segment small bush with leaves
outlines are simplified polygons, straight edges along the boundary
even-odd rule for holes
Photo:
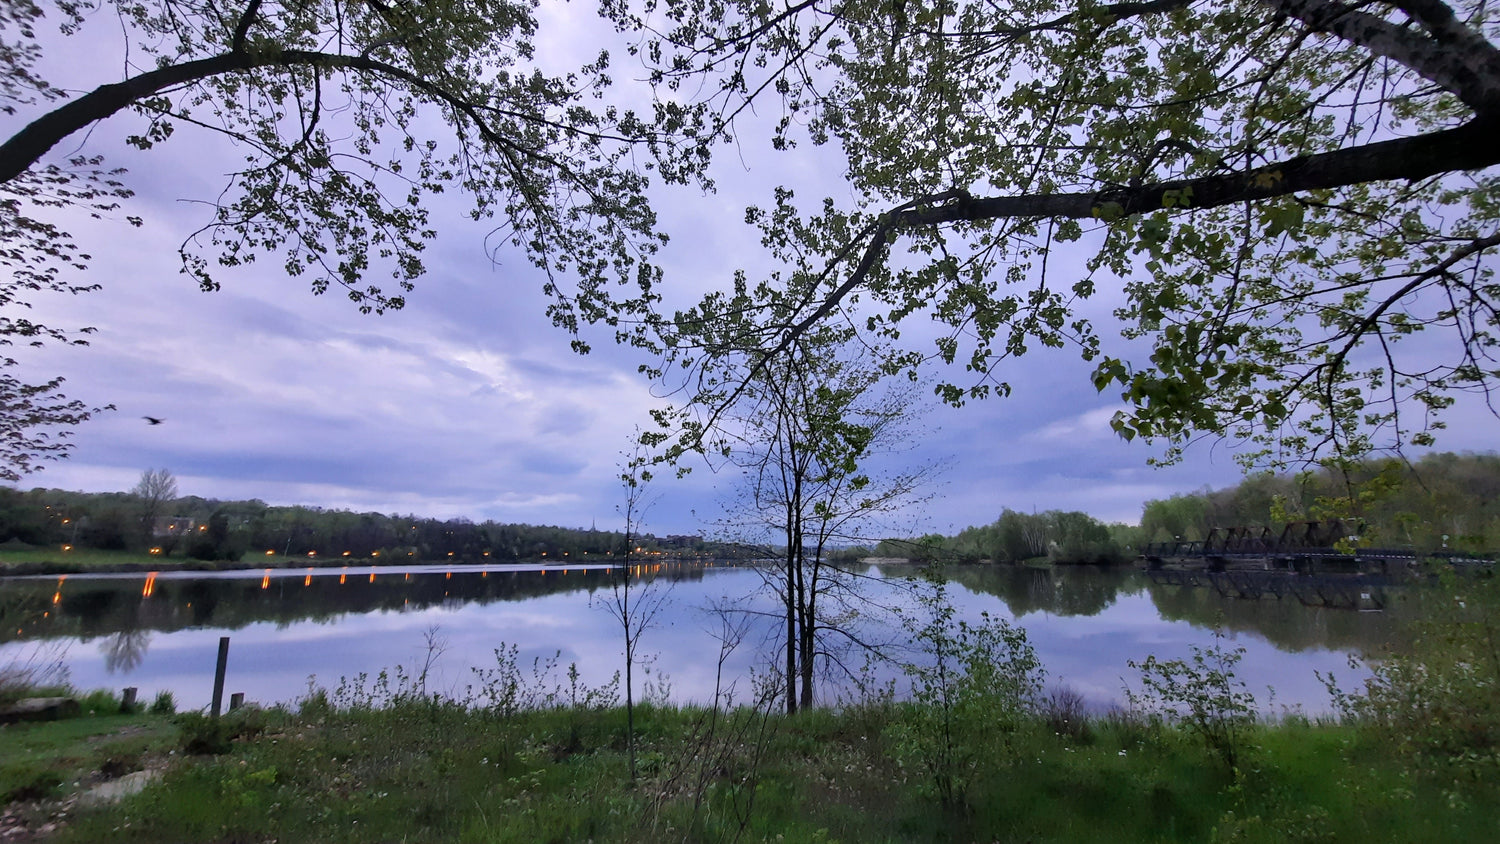
[[[151,705],[149,710],[152,714],[163,715],[170,715],[176,713],[176,704],[174,694],[169,690],[162,690],[157,693]]]
[[[933,792],[945,806],[959,806],[965,802],[969,783],[983,759],[1008,758],[1010,737],[1025,723],[1040,697],[1044,672],[1024,629],[983,613],[979,624],[957,621],[941,580],[934,579],[920,599],[927,617],[921,624],[909,619],[908,626],[925,653],[921,662],[904,666],[914,706],[906,707],[887,735],[900,766],[922,772],[921,788]]]
[[[1129,666],[1141,673],[1141,692],[1125,689],[1127,698],[1133,707],[1148,714],[1182,726],[1202,740],[1206,747],[1223,762],[1228,772],[1237,778],[1245,744],[1256,717],[1256,698],[1235,675],[1235,667],[1243,657],[1245,648],[1225,648],[1222,631],[1215,630],[1215,644],[1205,649],[1193,644],[1191,659],[1158,660],[1153,654],[1143,662],[1129,661]]]

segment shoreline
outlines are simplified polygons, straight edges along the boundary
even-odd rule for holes
[[[374,558],[279,558],[275,560],[239,561],[206,561],[189,559],[123,560],[116,562],[81,562],[46,560],[0,563],[0,578],[61,575],[124,574],[147,574],[155,572],[213,572],[271,570],[337,569],[355,566],[366,568],[441,568],[445,566],[523,566],[552,565],[557,561],[544,558],[496,561],[484,560],[386,560]],[[618,567],[623,564],[622,559],[611,558],[585,562],[570,562],[566,565]],[[654,562],[669,558],[654,558]]]

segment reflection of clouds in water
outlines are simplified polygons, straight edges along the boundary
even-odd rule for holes
[[[122,673],[127,674],[138,668],[143,661],[151,639],[150,631],[143,630],[133,630],[119,633],[101,643],[100,650],[104,657],[104,666],[108,674]]]
[[[624,666],[620,623],[596,605],[611,596],[606,578],[554,570],[547,574],[413,574],[380,571],[372,583],[366,574],[339,587],[337,575],[304,587],[301,573],[263,591],[260,575],[235,581],[222,578],[212,617],[192,615],[208,604],[205,592],[181,590],[162,577],[151,600],[158,610],[181,604],[184,612],[151,615],[151,622],[201,625],[107,634],[102,646],[68,656],[75,684],[86,689],[113,685],[112,675],[125,672],[145,696],[169,688],[186,708],[208,703],[219,635],[232,636],[226,692],[244,691],[251,700],[266,703],[295,700],[305,694],[309,675],[322,687],[335,688],[341,679],[403,666],[409,675],[419,672],[425,659],[424,634],[435,623],[448,644],[428,685],[460,697],[477,678],[474,669],[495,669],[494,649],[514,644],[523,670],[559,652],[557,674],[576,662],[583,682],[597,688]],[[1122,700],[1124,684],[1139,685],[1127,661],[1188,656],[1192,644],[1211,645],[1210,619],[1220,613],[1258,627],[1236,637],[1248,652],[1238,672],[1267,711],[1279,711],[1281,702],[1302,704],[1311,714],[1328,710],[1327,696],[1313,672],[1348,674],[1343,648],[1364,626],[1297,606],[1247,603],[1227,607],[1216,595],[1141,589],[1129,573],[1037,572],[977,567],[947,589],[958,618],[974,622],[984,613],[1013,619],[1012,601],[1048,673],[1048,685],[1069,684],[1097,710]],[[669,677],[675,703],[711,701],[716,687],[736,686],[740,701],[752,697],[752,670],[762,677],[784,630],[776,598],[761,591],[760,575],[747,569],[709,569],[673,583],[669,607],[641,640],[639,656],[657,658],[655,674]],[[85,601],[92,624],[139,623],[139,581],[118,586],[127,601]],[[725,599],[748,611],[749,628],[719,670],[719,618],[706,608]],[[881,640],[902,632],[898,624],[860,615],[860,635]],[[913,604],[889,572],[885,582],[867,581],[883,603]],[[1311,630],[1341,625],[1351,630],[1349,639],[1312,640]],[[820,702],[837,702],[837,689],[819,687]],[[894,666],[881,675],[907,686]],[[1265,686],[1275,685],[1278,703],[1272,707]],[[1281,650],[1289,642],[1304,646],[1292,654]],[[917,657],[892,645],[885,652]],[[218,617],[238,626],[212,627]]]

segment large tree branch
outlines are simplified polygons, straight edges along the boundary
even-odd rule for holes
[[[1324,32],[1402,65],[1451,92],[1478,113],[1493,113],[1500,109],[1500,52],[1477,32],[1454,21],[1451,11],[1435,0],[1419,0],[1405,3],[1405,11],[1429,27],[1430,37],[1334,0],[1259,0],[1266,6],[1300,21],[1316,32]]]
[[[243,51],[248,32],[258,13],[261,0],[251,0],[237,24],[231,38],[231,52],[238,53]]]
[[[460,111],[476,121],[488,141],[503,142],[478,119],[479,105],[466,101],[415,73],[370,57],[300,50],[265,50],[254,52],[232,52],[149,71],[118,83],[104,85],[34,120],[0,146],[0,183],[7,183],[34,165],[51,149],[65,138],[97,121],[105,119],[145,99],[174,87],[233,73],[265,68],[292,68],[307,67],[354,70],[378,74],[403,82]]]
[[[830,312],[853,290],[863,285],[893,235],[903,229],[925,228],[946,224],[1016,218],[1109,218],[1153,212],[1169,207],[1190,211],[1370,182],[1396,180],[1417,180],[1448,172],[1483,169],[1500,163],[1500,147],[1492,142],[1500,131],[1500,119],[1477,119],[1453,129],[1299,157],[1246,171],[1086,193],[1042,194],[974,198],[958,194],[942,195],[944,201],[905,205],[885,214],[869,228],[864,251],[849,278],[821,301],[813,313],[797,322],[766,357],[774,357]]]
[[[1110,23],[1174,11],[1191,5],[1194,0],[1146,0],[1146,2],[1121,2],[1097,7],[1084,11],[1069,13],[1050,20],[1029,25],[1012,27],[999,27],[986,30],[942,29],[914,29],[912,33],[933,37],[956,39],[966,39],[976,37],[1004,38],[1009,39],[1036,33],[1063,29],[1081,23]]]
[[[1492,141],[1500,132],[1500,116],[1472,120],[1456,128],[1298,157],[1244,171],[1084,193],[1036,194],[1018,196],[960,199],[943,204],[900,210],[889,219],[893,227],[904,228],[955,222],[1024,217],[1084,218],[1145,213],[1170,207],[1198,209],[1364,183],[1395,180],[1415,181],[1448,172],[1480,170],[1500,163],[1500,146]]]

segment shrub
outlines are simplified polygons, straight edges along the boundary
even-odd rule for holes
[[[266,729],[264,712],[256,708],[243,708],[219,718],[213,718],[198,712],[191,712],[178,715],[175,720],[180,729],[180,746],[184,753],[191,755],[221,755],[230,751],[234,740],[254,738]]]
[[[956,621],[941,582],[934,582],[921,600],[929,618],[922,624],[908,621],[914,640],[925,648],[924,661],[902,667],[911,682],[912,706],[904,707],[886,736],[901,767],[917,769],[923,776],[921,788],[933,792],[946,807],[964,804],[970,779],[981,759],[1010,756],[1008,742],[1034,708],[1042,687],[1043,669],[1023,629],[984,614],[979,624]]]
[[[1331,676],[1324,678],[1343,717],[1377,734],[1378,739],[1425,772],[1454,775],[1455,783],[1491,781],[1500,773],[1500,587],[1492,576],[1461,578],[1445,575],[1439,605],[1412,628],[1411,647],[1373,664],[1362,694],[1341,692]]]
[[[49,799],[59,794],[63,780],[59,773],[53,770],[30,765],[20,765],[13,767],[0,768],[0,805],[24,801],[33,801]]]
[[[1142,691],[1138,693],[1126,688],[1126,695],[1132,706],[1149,714],[1180,725],[1199,738],[1209,750],[1221,760],[1232,777],[1238,777],[1242,749],[1255,720],[1256,700],[1233,671],[1245,652],[1244,648],[1224,648],[1222,631],[1216,629],[1214,645],[1205,649],[1193,644],[1191,660],[1158,661],[1154,654],[1141,663],[1129,660],[1128,666],[1141,672]]]

